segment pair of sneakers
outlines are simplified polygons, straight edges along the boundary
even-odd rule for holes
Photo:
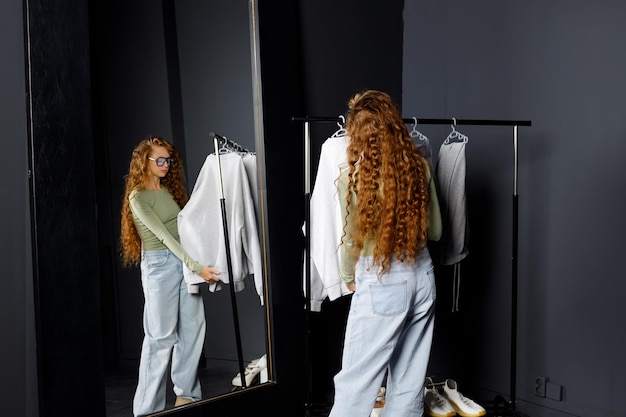
[[[442,395],[430,377],[427,377],[425,382],[424,403],[426,414],[432,417],[451,417],[457,414],[464,417],[478,417],[486,415],[486,410],[481,406],[472,400],[464,396],[459,392],[457,382],[451,379],[447,379],[444,383]]]

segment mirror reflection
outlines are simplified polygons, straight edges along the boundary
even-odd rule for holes
[[[204,197],[212,200],[207,205],[207,215],[203,221],[185,220],[185,232],[181,232],[181,243],[194,256],[201,257],[198,240],[220,246],[227,253],[220,265],[221,281],[216,284],[197,283],[197,289],[204,302],[206,333],[198,368],[203,400],[229,394],[245,394],[245,390],[271,380],[271,364],[268,311],[266,231],[264,225],[263,142],[258,121],[262,120],[257,79],[258,72],[255,60],[254,1],[242,0],[235,1],[166,0],[149,5],[115,1],[107,6],[107,18],[99,26],[105,33],[107,27],[117,29],[103,46],[103,92],[110,153],[117,155],[111,165],[112,197],[123,195],[121,179],[127,172],[132,148],[143,138],[150,135],[161,136],[173,143],[185,165],[190,207],[180,213],[201,211]],[[117,267],[103,293],[105,317],[104,344],[107,416],[130,416],[138,378],[138,368],[143,336],[142,318],[144,301],[139,268],[121,268],[120,260],[116,260]],[[169,124],[155,119],[150,99],[166,97]],[[168,373],[165,411],[176,406],[176,396]],[[243,226],[231,214],[249,204],[254,210]],[[247,184],[235,183],[233,171],[241,163],[245,168]],[[155,84],[151,78],[166,78],[155,91],[145,92],[142,88]],[[203,196],[202,180],[212,181],[215,187]],[[136,94],[143,95],[138,107]],[[250,192],[233,194],[233,189]]]

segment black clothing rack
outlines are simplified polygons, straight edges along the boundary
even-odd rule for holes
[[[220,156],[223,151],[247,152],[247,150],[240,145],[224,137],[213,132],[209,132],[209,136],[213,139],[215,149],[215,153],[217,157],[220,195],[220,200],[227,262],[227,268],[231,282],[229,286],[235,331],[239,370],[242,390],[246,388],[246,382],[242,346],[236,298],[233,279],[233,270],[229,239],[226,208],[225,203]]]
[[[502,395],[497,395],[494,401],[496,411],[500,413],[509,411],[514,417],[519,415],[515,409],[516,398],[517,332],[517,298],[518,276],[518,216],[519,198],[517,186],[518,182],[518,126],[532,126],[531,120],[508,120],[437,118],[403,118],[404,124],[457,125],[505,126],[513,126],[514,167],[512,223],[512,264],[511,277],[512,281],[511,304],[510,376],[510,389],[508,402]],[[305,192],[305,249],[306,293],[305,297],[306,333],[306,344],[305,348],[307,380],[306,415],[310,416],[311,380],[310,336],[311,331],[310,322],[311,306],[310,293],[311,289],[310,240],[310,217],[311,177],[310,154],[311,150],[310,129],[310,123],[343,123],[343,119],[339,117],[317,117],[306,116],[302,117],[292,117],[292,121],[304,122]],[[505,409],[499,409],[500,404]]]

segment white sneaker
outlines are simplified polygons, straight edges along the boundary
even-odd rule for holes
[[[384,403],[386,396],[386,387],[380,387],[379,390],[376,400],[376,402],[380,402]]]
[[[375,405],[370,415],[370,417],[381,417],[383,412],[384,406],[385,401],[386,389],[385,387],[380,387],[378,395],[376,399]]]
[[[426,380],[424,390],[424,406],[426,414],[432,417],[451,417],[456,415],[456,412],[454,408],[447,399],[447,398],[440,394],[430,377],[426,377]]]
[[[374,408],[371,413],[370,416],[371,417],[381,417],[383,412],[384,407],[380,407],[378,408]]]
[[[447,378],[444,385],[444,393],[447,398],[458,414],[464,417],[478,417],[486,415],[486,410],[481,406],[470,399],[463,396],[458,390],[456,381]]]

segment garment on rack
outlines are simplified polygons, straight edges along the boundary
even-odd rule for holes
[[[420,152],[421,155],[428,161],[431,172],[434,172],[434,167],[432,157],[432,149],[430,143],[430,141],[426,135],[417,130],[417,118],[413,116],[413,121],[414,121],[412,129],[409,133],[409,137],[410,136]]]
[[[322,144],[316,177],[310,200],[310,217],[309,221],[310,231],[309,241],[311,266],[310,277],[311,295],[310,293],[311,311],[320,311],[323,300],[327,298],[332,301],[344,295],[351,294],[341,280],[340,275],[339,245],[341,240],[343,222],[337,192],[337,181],[341,168],[347,161],[346,151],[349,139],[347,136],[331,136]],[[308,274],[304,271],[304,286],[306,294],[306,281]]]
[[[436,173],[439,186],[439,196],[442,218],[443,231],[440,241],[440,251],[439,258],[441,265],[453,265],[454,269],[453,280],[453,312],[459,310],[458,305],[460,290],[460,280],[461,276],[460,263],[468,254],[469,229],[467,219],[466,192],[465,184],[466,180],[466,168],[465,147],[467,139],[460,141],[452,141],[446,140],[441,146],[438,156]]]
[[[256,218],[257,231],[259,235],[259,239],[262,240],[262,215],[260,207],[260,192],[257,180],[258,176],[257,165],[257,158],[256,154],[252,152],[249,152],[241,155],[247,175],[253,202]]]
[[[256,233],[257,237],[254,241],[259,243],[259,248],[258,253],[254,255],[259,258],[253,261],[253,270],[255,287],[258,295],[261,297],[261,303],[263,303],[263,277],[264,265],[262,260],[261,247],[261,238],[260,233],[262,225],[260,208],[259,191],[257,179],[257,155],[253,152],[248,152],[241,155],[245,170],[247,175],[248,183],[252,198],[253,203],[252,208],[253,209],[256,222]]]
[[[178,215],[178,225],[181,244],[189,254],[203,264],[208,265],[221,271],[220,281],[234,285],[235,292],[245,289],[245,278],[253,273],[256,290],[262,304],[264,303],[262,274],[263,270],[254,199],[242,155],[234,152],[218,155],[214,154],[208,155],[201,169],[188,202]],[[233,276],[229,276],[220,197],[219,170],[221,166],[225,208]],[[199,292],[198,284],[206,283],[201,277],[184,267],[184,276],[187,283],[189,292]],[[213,292],[221,289],[221,283],[208,284],[209,290]]]
[[[259,216],[259,209],[260,205],[259,200],[259,191],[257,185],[257,159],[256,154],[252,153],[246,153],[241,155],[243,161],[251,191],[255,211]],[[258,226],[256,230],[261,230]]]
[[[435,170],[434,169],[432,154],[432,150],[429,139],[424,136],[419,140],[415,141],[417,147],[423,157],[428,161],[431,171]]]
[[[443,227],[441,239],[440,264],[445,265],[453,265],[464,259],[468,253],[468,245],[469,231],[467,219],[466,192],[465,184],[466,180],[466,171],[465,142],[444,142],[441,146],[439,151],[436,172],[439,189],[439,198]]]

